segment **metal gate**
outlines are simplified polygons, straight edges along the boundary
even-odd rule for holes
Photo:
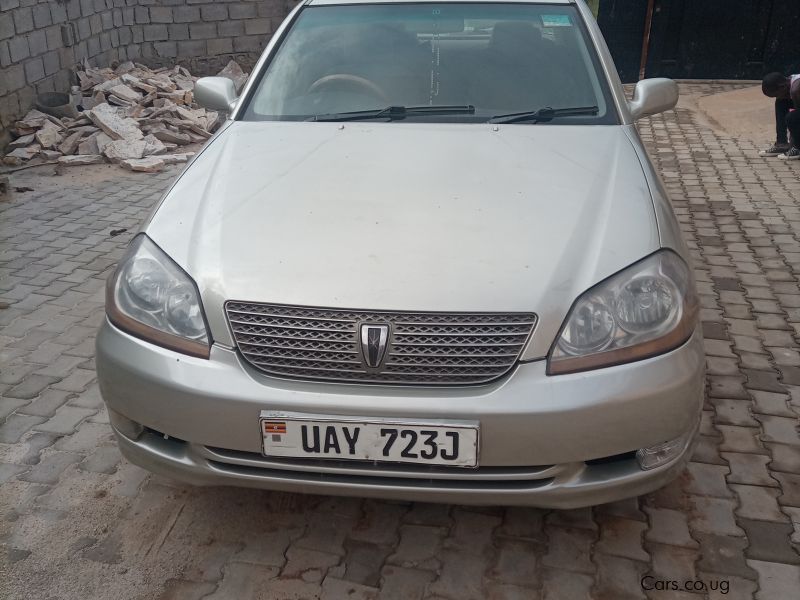
[[[662,76],[683,79],[759,79],[769,71],[800,73],[800,0],[600,0],[598,19],[624,81],[637,81],[642,63],[647,77]],[[648,20],[648,3],[652,10],[652,19]]]
[[[795,0],[655,0],[646,72],[647,76],[661,76],[677,78],[759,79],[768,71],[794,72],[800,63],[800,2]]]

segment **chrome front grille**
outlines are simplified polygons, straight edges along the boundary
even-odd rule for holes
[[[329,309],[231,301],[226,304],[226,313],[237,346],[243,357],[256,368],[271,375],[298,379],[358,383],[421,385],[464,385],[490,382],[506,374],[516,362],[536,322],[536,316],[531,313],[415,313]],[[362,325],[389,325],[389,333],[385,356],[377,368],[368,368],[362,345],[360,331]]]

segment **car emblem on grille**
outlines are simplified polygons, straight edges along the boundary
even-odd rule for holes
[[[360,329],[361,335],[361,348],[364,361],[369,368],[376,368],[380,366],[384,358],[388,343],[388,338],[389,326],[380,324],[362,324]]]

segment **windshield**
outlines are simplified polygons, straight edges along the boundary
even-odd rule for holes
[[[602,72],[577,10],[568,4],[428,3],[413,4],[390,4],[306,6],[297,17],[248,98],[244,120],[305,120],[360,111],[383,111],[389,107],[413,108],[399,113],[404,121],[449,122],[484,122],[493,117],[552,108],[547,119],[529,121],[566,124],[605,124],[618,122]],[[357,115],[349,120],[384,118],[387,112],[380,115]],[[442,108],[434,111],[418,109],[431,106]],[[560,111],[582,107],[582,111]]]

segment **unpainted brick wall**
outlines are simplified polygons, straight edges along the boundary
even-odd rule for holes
[[[253,64],[277,27],[299,0],[0,0],[0,149],[9,140],[9,127],[33,106],[36,94],[51,91],[69,92],[75,65],[86,59],[94,66],[109,66],[113,61],[136,60],[152,66],[180,63],[199,75],[213,74],[233,57],[248,69]]]

